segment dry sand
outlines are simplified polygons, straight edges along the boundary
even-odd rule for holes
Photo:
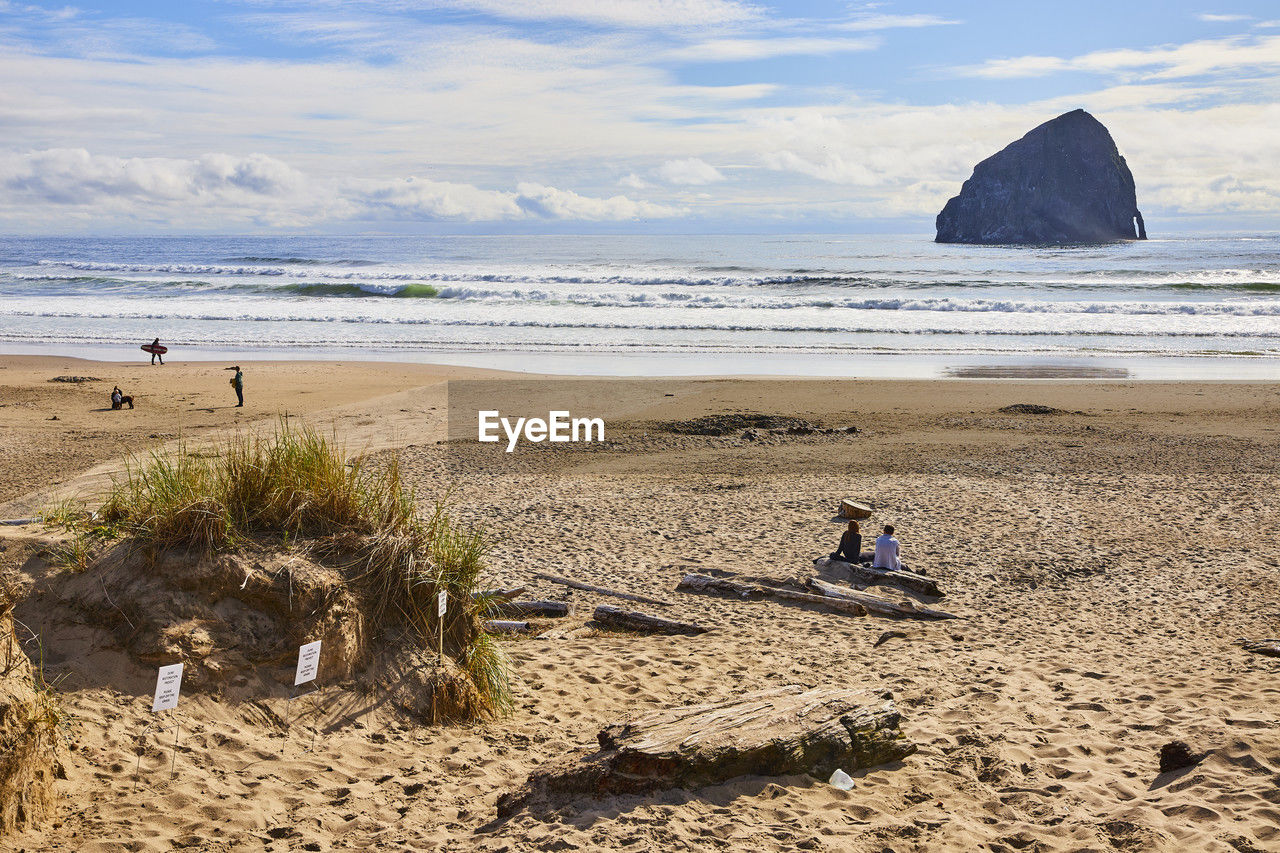
[[[494,583],[531,583],[538,597],[563,597],[564,589],[531,579],[543,570],[672,600],[663,614],[715,627],[699,638],[604,636],[506,641],[517,672],[515,713],[498,722],[448,729],[411,728],[365,698],[329,686],[316,703],[325,723],[312,743],[311,712],[283,738],[284,693],[239,705],[196,694],[184,697],[176,776],[168,774],[170,733],[148,736],[141,783],[132,780],[137,737],[147,723],[155,671],[132,666],[104,633],[29,601],[21,612],[44,637],[47,665],[74,716],[58,817],[44,828],[0,843],[25,850],[545,850],[1252,851],[1280,849],[1279,661],[1245,654],[1232,640],[1280,634],[1277,388],[1271,385],[1102,382],[881,382],[682,380],[630,387],[609,402],[610,446],[502,453],[472,444],[435,444],[443,435],[441,378],[480,374],[431,368],[293,363],[247,369],[251,418],[281,410],[396,437],[368,446],[398,455],[424,496],[453,485],[457,516],[486,528],[495,545]],[[590,801],[495,822],[494,800],[547,760],[592,747],[599,727],[643,710],[789,683],[882,686],[892,690],[920,752],[900,764],[857,773],[850,793],[807,777],[745,777],[705,789]],[[162,417],[154,443],[180,426],[190,436],[226,425],[236,410],[206,412],[205,396],[227,397],[223,373],[192,366],[185,400],[138,367],[147,409],[91,412],[115,380],[105,366],[4,359],[1,425],[9,451],[0,462],[0,495],[13,496],[107,459],[144,433],[115,420]],[[710,568],[783,576],[803,573],[839,539],[830,512],[844,495],[874,502],[873,524],[896,523],[907,560],[936,576],[960,622],[905,623],[673,593],[682,571]],[[862,433],[743,439],[670,435],[654,423],[728,411],[794,415],[828,426],[858,425]],[[1197,767],[1160,776],[1157,751],[1174,738],[1211,753]],[[93,391],[43,382],[49,373],[96,374],[107,380]],[[1000,407],[1024,401],[1067,410],[1055,415],[1002,414]],[[516,378],[501,385],[513,408],[537,386]],[[573,592],[579,623],[601,598]],[[7,544],[9,562],[20,561],[24,544]],[[908,635],[872,646],[890,628]],[[280,397],[252,396],[272,382]]]

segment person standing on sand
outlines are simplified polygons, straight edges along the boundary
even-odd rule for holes
[[[236,393],[238,400],[237,407],[243,407],[243,374],[239,365],[226,369],[235,371],[234,375],[229,381]]]
[[[155,366],[157,358],[159,358],[159,362],[162,366],[164,364],[162,354],[153,350],[161,345],[158,337],[152,341],[152,348],[153,346],[151,364]]]
[[[875,541],[873,568],[897,571],[903,567],[900,559],[900,543],[894,536],[895,529],[893,525],[885,525],[882,533]]]
[[[842,535],[837,550],[830,555],[831,560],[841,560],[855,564],[859,561],[862,543],[862,538],[859,531],[859,526],[857,520],[850,520],[847,529]]]

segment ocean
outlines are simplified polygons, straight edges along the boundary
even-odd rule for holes
[[[929,234],[891,235],[0,238],[0,353],[57,353],[114,359],[147,358],[137,347],[159,336],[173,359],[272,358],[394,359],[599,375],[692,374],[778,374],[844,376],[1000,375],[1005,367],[1145,378],[1280,378],[1280,234],[1190,235],[1085,247],[978,247],[934,244]]]

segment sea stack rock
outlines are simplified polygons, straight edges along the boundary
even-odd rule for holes
[[[1147,239],[1142,216],[1137,208],[1134,178],[1105,126],[1084,110],[1078,109],[1044,123],[977,165],[957,196],[950,199],[936,219],[936,243],[1013,244],[1091,243],[1127,239]]]

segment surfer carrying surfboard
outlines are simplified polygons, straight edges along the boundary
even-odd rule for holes
[[[158,337],[149,345],[143,345],[141,348],[142,350],[150,353],[152,357],[151,364],[155,366],[158,357],[160,365],[163,365],[163,354],[167,352],[167,348],[159,343]]]

